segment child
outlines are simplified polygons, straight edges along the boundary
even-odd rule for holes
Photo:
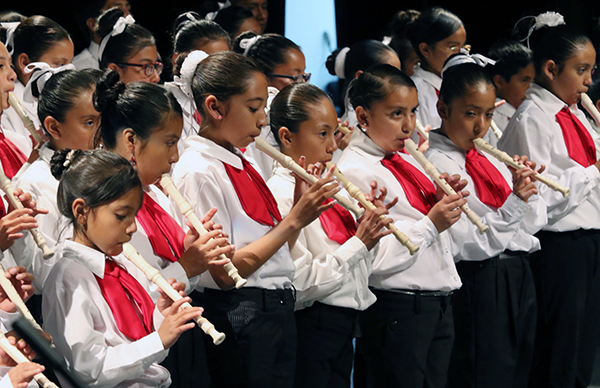
[[[466,42],[466,32],[462,22],[456,15],[442,8],[435,7],[426,10],[411,24],[409,34],[412,45],[419,58],[420,62],[414,69],[413,80],[416,84],[419,96],[419,108],[417,114],[417,118],[423,126],[429,125],[433,128],[439,128],[441,120],[437,112],[436,106],[442,81],[441,74],[444,63],[448,57],[459,52]]]
[[[358,226],[349,212],[337,205],[334,209],[330,209],[302,230],[291,253],[297,268],[293,283],[296,290],[295,312],[298,337],[298,353],[295,387],[349,387],[353,358],[353,345],[354,327],[359,311],[363,311],[375,302],[375,296],[368,289],[367,280],[371,270],[374,248],[381,238],[391,231],[382,232],[381,227],[392,220],[381,221],[378,216],[388,211],[384,208],[366,212]],[[337,117],[335,109],[328,95],[314,85],[302,83],[287,86],[275,97],[270,110],[271,128],[283,153],[306,165],[324,164],[332,159],[336,146]],[[289,213],[294,201],[294,176],[285,168],[279,165],[268,182],[283,215]]]
[[[451,294],[462,285],[453,262],[453,256],[460,247],[465,225],[445,231],[462,217],[459,207],[467,201],[463,198],[469,194],[460,191],[466,182],[459,181],[459,177],[447,178],[458,194],[451,196],[442,196],[412,157],[398,152],[404,148],[404,140],[410,137],[414,131],[418,98],[415,86],[411,79],[395,67],[388,65],[377,65],[361,74],[352,87],[350,96],[362,132],[358,131],[342,154],[338,166],[348,179],[365,192],[369,192],[371,181],[386,185],[389,196],[399,198],[399,204],[390,209],[390,217],[396,220],[395,225],[421,248],[415,256],[410,256],[407,249],[394,240],[388,249],[380,249],[375,256],[369,284],[377,299],[375,304],[359,315],[362,335],[357,345],[366,362],[375,387],[444,387],[453,337]]]
[[[545,203],[537,194],[537,189],[531,178],[535,164],[523,157],[519,160],[530,167],[516,171],[509,169],[495,158],[475,149],[471,139],[484,137],[490,125],[495,106],[495,89],[491,75],[467,54],[455,54],[445,64],[438,109],[442,122],[441,129],[431,132],[427,157],[439,170],[464,177],[468,181],[466,189],[475,195],[469,196],[469,206],[490,228],[484,235],[470,225],[462,250],[455,256],[456,266],[463,285],[454,295],[453,307],[455,338],[449,370],[449,387],[470,387],[484,385],[488,387],[527,387],[532,357],[536,316],[535,289],[528,261],[529,253],[539,250],[539,241],[532,235],[547,223]]]
[[[117,71],[124,83],[139,81],[158,83],[164,65],[158,61],[158,54],[155,40],[151,32],[136,23],[131,15],[127,15],[120,9],[115,7],[104,12],[98,19],[95,33],[102,38],[99,47],[100,69],[109,69]]]
[[[293,243],[299,229],[313,221],[322,212],[334,204],[322,205],[323,201],[339,191],[340,187],[332,182],[331,174],[320,180],[303,194],[287,216],[282,219],[275,200],[251,161],[237,150],[249,145],[266,124],[265,106],[268,96],[266,78],[249,58],[229,52],[221,52],[209,56],[197,66],[192,84],[196,103],[202,117],[201,136],[191,136],[187,139],[185,151],[173,172],[173,178],[181,193],[193,206],[196,214],[203,214],[214,206],[219,209],[213,219],[231,236],[231,241],[237,248],[231,260],[248,282],[244,288],[224,292],[217,287],[218,282],[233,283],[222,269],[212,269],[200,277],[205,288],[206,306],[212,313],[206,316],[228,335],[228,340],[219,346],[207,345],[212,382],[218,387],[231,387],[240,384],[249,387],[289,387],[293,384],[295,364],[296,341],[292,284],[295,268],[287,244],[289,239]]]
[[[218,24],[229,33],[232,40],[234,40],[241,34],[247,31],[250,31],[256,34],[260,34],[262,28],[252,13],[243,7],[236,6],[228,7],[220,11],[213,21]]]
[[[532,386],[547,387],[588,386],[591,378],[600,312],[600,254],[600,233],[600,163],[597,159],[598,136],[576,104],[591,83],[596,54],[591,42],[587,36],[572,27],[565,25],[561,15],[551,12],[537,16],[527,44],[532,48],[536,77],[526,94],[526,100],[520,105],[499,142],[499,148],[513,154],[525,154],[540,164],[547,166],[547,175],[572,191],[567,198],[545,186],[538,188],[548,207],[548,224],[536,236],[540,241],[542,250],[532,254],[530,261],[536,285],[539,312]]]
[[[182,303],[191,301],[181,290],[183,298],[174,304],[162,291],[155,307],[148,293],[149,282],[144,274],[121,256],[122,245],[130,240],[136,230],[135,215],[142,205],[142,185],[135,170],[127,160],[113,153],[101,150],[85,151],[64,149],[56,153],[52,160],[52,172],[60,181],[57,201],[62,214],[73,224],[73,240],[66,240],[62,248],[63,259],[54,266],[48,280],[43,299],[44,325],[52,336],[58,351],[64,355],[70,367],[86,384],[102,386],[166,387],[171,383],[168,371],[157,364],[165,358],[168,350],[184,331],[192,329],[195,324],[188,321],[201,315],[201,308],[180,309]],[[170,278],[170,283],[180,291],[184,286]],[[122,303],[128,299],[134,303]]]
[[[412,23],[419,17],[420,12],[415,10],[410,9],[403,11],[399,11],[394,17],[391,24],[391,40],[388,45],[395,50],[400,60],[402,71],[409,76],[413,76],[414,72],[414,67],[419,63],[419,58],[413,48],[408,35],[408,32]]]

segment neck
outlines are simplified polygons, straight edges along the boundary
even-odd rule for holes
[[[83,231],[79,231],[74,226],[74,230],[73,241],[96,250],[102,252],[91,240],[89,240]]]
[[[421,67],[422,69],[430,72],[436,74],[436,75],[441,77],[441,76],[440,72],[437,71],[432,68],[426,63],[421,63]]]

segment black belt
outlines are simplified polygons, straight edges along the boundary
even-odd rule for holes
[[[451,296],[455,291],[424,291],[414,290],[392,289],[377,289],[375,290],[386,291],[399,294],[412,296],[431,297],[444,297]]]

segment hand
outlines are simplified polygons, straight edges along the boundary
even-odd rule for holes
[[[23,192],[23,190],[19,188],[13,190],[14,196],[20,201],[24,208],[27,208],[33,210],[32,217],[34,217],[39,214],[47,214],[50,212],[45,209],[41,209],[36,208],[36,202],[32,200],[32,195],[29,193]],[[15,210],[11,203],[5,195],[5,197],[9,205],[8,212]]]
[[[451,176],[447,173],[440,174],[440,178],[446,181],[454,191],[458,193],[464,189],[468,183],[466,180],[461,180],[460,175],[456,174]],[[438,201],[442,199],[446,194],[444,190],[436,183],[436,200]]]
[[[192,322],[187,322],[201,316],[203,309],[198,307],[194,307],[186,309],[182,309],[181,306],[187,302],[191,302],[191,299],[183,294],[184,297],[178,301],[171,303],[169,307],[165,308],[166,301],[161,301],[161,298],[166,298],[166,295],[160,289],[161,295],[157,303],[157,307],[165,317],[165,319],[157,331],[165,349],[170,348],[176,341],[182,333],[193,328],[196,324]],[[168,281],[175,286],[175,282],[173,278]],[[177,288],[179,288],[183,285],[178,284]]]
[[[39,227],[36,220],[32,215],[34,210],[28,209],[18,209],[10,212],[5,216],[0,219],[0,248],[3,251],[9,248],[13,245],[14,241],[24,236],[23,232],[24,230]]]
[[[426,138],[422,136],[420,132],[417,131],[418,136],[419,138],[418,145],[418,149],[423,153],[424,153],[428,150],[429,146],[429,138]],[[431,131],[431,125],[427,124],[424,128],[425,132],[428,133]]]
[[[22,353],[30,360],[33,360],[37,355],[32,349],[24,340],[19,338],[14,331],[11,331],[4,334],[10,344],[18,349]],[[3,366],[13,367],[18,363],[12,359],[5,351],[0,348],[0,365]]]
[[[39,364],[30,362],[27,362],[16,365],[7,373],[14,388],[26,388],[31,381],[34,377],[36,375],[44,371],[44,366]]]
[[[178,261],[182,266],[186,272],[186,277],[191,278],[197,276],[208,270],[209,266],[223,266],[231,261],[229,258],[225,259],[217,259],[220,254],[230,255],[235,249],[235,245],[229,245],[227,237],[223,236],[222,230],[214,229],[201,236],[197,232],[189,222],[188,225],[189,229],[187,238],[191,235],[193,242],[187,250],[183,253]]]
[[[439,233],[440,233],[447,229],[460,219],[461,212],[463,211],[459,208],[467,202],[464,197],[468,196],[469,192],[459,192],[453,195],[444,197],[434,205],[427,215],[435,225]]]
[[[381,238],[392,233],[392,231],[387,229],[382,229],[393,222],[393,220],[389,218],[380,219],[380,216],[389,213],[385,207],[379,207],[373,210],[366,209],[365,212],[359,221],[356,235],[365,245],[369,251],[378,243]]]
[[[346,148],[349,142],[354,130],[354,126],[349,126],[349,121],[347,121],[347,120],[342,123],[340,118],[337,119],[339,125],[340,124],[345,127],[346,127],[351,131],[347,134],[345,134],[339,130],[336,132],[335,139],[338,149],[343,150]]]
[[[156,303],[157,308],[165,318],[169,314],[171,306],[173,305],[173,301],[159,286],[158,291],[160,295]],[[185,283],[181,282],[177,282],[174,278],[169,278],[167,282],[184,298],[188,297],[185,291]]]
[[[33,274],[27,273],[25,268],[21,266],[18,266],[7,269],[4,274],[0,274],[0,276],[5,276],[13,285],[21,298],[26,301],[32,296],[35,290],[33,286],[31,285],[33,280]],[[13,302],[10,300],[2,287],[0,287],[0,309],[7,312],[16,312],[17,310]]]
[[[392,201],[387,204],[383,204],[387,195],[387,189],[383,186],[379,191],[379,195],[377,195],[377,191],[378,185],[374,179],[370,184],[371,189],[370,193],[365,194],[365,198],[375,205],[377,208],[382,207],[388,210],[397,204],[398,200],[398,197],[395,197]]]
[[[533,178],[536,173],[535,169],[536,165],[535,162],[529,161],[526,156],[519,157],[517,154],[512,158],[517,162],[522,164],[526,167],[517,170],[511,167],[508,168],[512,171],[513,181],[513,193],[526,203],[532,195],[539,194]],[[543,165],[539,172],[544,170]]]

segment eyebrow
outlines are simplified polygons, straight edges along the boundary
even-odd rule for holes
[[[245,101],[248,101],[246,102],[257,101],[261,101],[261,102],[265,100],[263,97],[253,97],[255,98],[251,98]]]
[[[478,109],[487,110],[492,110],[496,108],[495,106],[486,109],[486,108],[472,104],[468,104],[467,107],[470,107]]]

